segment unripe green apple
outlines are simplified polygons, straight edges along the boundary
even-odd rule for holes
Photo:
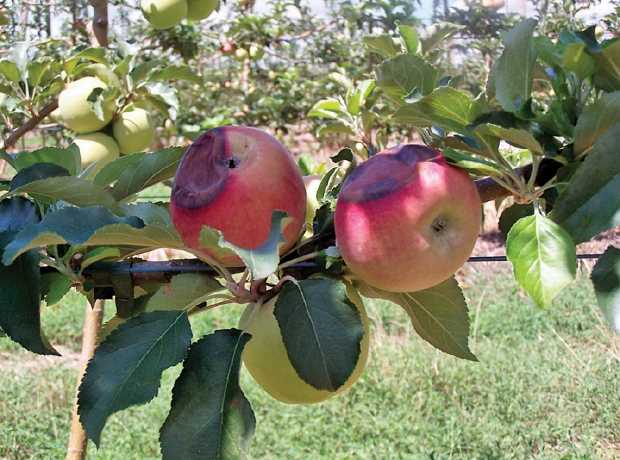
[[[127,154],[139,152],[144,150],[150,146],[153,140],[155,130],[148,112],[142,108],[131,106],[122,111],[113,123],[113,134],[120,148],[121,154]]]
[[[465,171],[449,165],[440,152],[425,146],[409,144],[396,147],[377,154],[356,168],[347,178],[339,194],[334,218],[337,245],[344,260],[353,274],[370,285],[384,290],[396,292],[411,292],[429,288],[448,279],[469,257],[479,233],[481,217],[481,203],[476,186]]]
[[[264,55],[264,49],[261,45],[252,44],[249,49],[249,54],[251,58],[256,60],[261,59]]]
[[[204,19],[208,17],[219,5],[219,0],[187,0],[188,10],[187,15],[188,19],[196,21]]]
[[[59,108],[56,108],[55,110],[51,112],[49,116],[52,121],[56,123],[62,124],[63,123],[61,113]]]
[[[197,138],[184,154],[177,170],[171,196],[170,211],[173,223],[188,248],[213,259],[226,266],[242,266],[243,262],[234,254],[222,255],[217,247],[203,247],[199,237],[204,225],[221,231],[224,239],[240,248],[251,249],[260,247],[268,238],[271,228],[273,211],[284,211],[288,218],[282,231],[284,242],[280,249],[282,253],[292,247],[301,235],[305,223],[306,195],[302,178],[298,168],[290,154],[274,137],[258,129],[242,126],[225,126],[209,130]]]
[[[263,305],[255,304],[248,305],[240,320],[239,328],[248,332],[253,336],[246,345],[242,354],[242,361],[256,382],[274,398],[285,403],[298,404],[307,404],[318,403],[345,391],[357,381],[363,372],[367,362],[369,346],[369,335],[368,318],[362,301],[355,291],[349,289],[348,295],[360,314],[364,329],[364,334],[360,346],[360,353],[357,364],[352,373],[343,386],[332,392],[315,388],[301,379],[290,361],[282,338],[277,320],[273,313],[277,297],[271,299]]]
[[[80,75],[84,75],[97,77],[102,81],[109,86],[114,87],[120,87],[121,83],[118,77],[114,72],[114,71],[104,64],[100,63],[94,63],[85,67],[80,73]]]
[[[322,177],[318,175],[312,175],[308,176],[303,176],[304,183],[306,190],[307,199],[306,204],[306,229],[308,232],[312,232],[312,226],[316,211],[319,207],[319,203],[316,196]]]
[[[238,48],[235,52],[235,59],[239,61],[243,61],[248,58],[248,51],[244,48]]]
[[[114,109],[114,101],[110,100],[103,104],[103,119],[99,119],[92,108],[87,98],[97,88],[101,88],[105,90],[109,87],[97,77],[84,77],[73,82],[69,83],[65,89],[61,92],[58,98],[58,108],[63,124],[68,128],[78,133],[84,133],[98,131],[109,123],[113,117]]]
[[[92,133],[78,135],[73,141],[78,147],[80,152],[82,167],[83,170],[93,165],[89,170],[89,175],[92,176],[102,169],[105,165],[118,158],[120,154],[118,145],[113,138],[100,132]]]
[[[141,0],[141,8],[144,15],[148,22],[156,29],[168,29],[180,23],[182,19],[186,17],[188,13],[188,5],[187,0]]]

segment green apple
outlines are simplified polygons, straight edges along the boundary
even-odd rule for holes
[[[264,48],[259,45],[253,44],[252,44],[249,49],[249,54],[251,58],[256,60],[261,59],[264,55]]]
[[[239,327],[250,333],[252,337],[245,347],[242,356],[243,363],[258,384],[274,398],[286,403],[297,404],[309,404],[323,401],[350,388],[360,377],[365,367],[368,357],[369,339],[368,318],[362,301],[356,291],[348,288],[348,295],[360,314],[364,328],[364,335],[362,339],[360,355],[355,369],[344,385],[333,392],[317,389],[304,381],[300,378],[289,359],[280,331],[278,323],[273,313],[274,307],[277,300],[277,296],[273,298],[264,304],[249,304],[240,320]]]
[[[187,0],[188,9],[188,13],[187,15],[188,19],[196,21],[204,19],[208,17],[214,10],[218,8],[219,4],[219,0]]]
[[[148,22],[156,29],[168,29],[180,23],[182,19],[186,17],[188,13],[188,5],[187,0],[141,0],[141,8],[144,15]]]
[[[91,133],[78,135],[73,141],[78,147],[80,151],[81,161],[83,170],[89,167],[89,176],[92,176],[102,169],[105,165],[118,158],[120,154],[119,147],[115,140],[111,137],[100,132]]]
[[[81,78],[68,84],[58,97],[58,110],[63,123],[66,127],[78,133],[84,133],[98,131],[109,123],[113,117],[114,109],[114,101],[110,100],[103,104],[103,119],[98,118],[91,104],[88,100],[89,95],[97,88],[107,89],[109,87],[105,83],[98,78],[89,76]]]
[[[100,63],[94,63],[85,67],[80,73],[82,75],[93,76],[98,78],[106,84],[112,87],[116,87],[120,88],[121,83],[118,77],[113,70],[104,64]]]
[[[239,61],[243,61],[248,58],[249,53],[248,52],[245,48],[239,48],[235,50],[235,59]]]
[[[133,106],[129,106],[119,114],[113,124],[113,134],[120,148],[120,152],[124,154],[128,154],[142,151],[149,147],[152,142],[154,136],[155,130],[149,114],[146,110]]]

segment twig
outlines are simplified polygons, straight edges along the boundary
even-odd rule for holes
[[[13,147],[17,142],[21,138],[28,132],[35,128],[40,122],[58,107],[58,102],[56,99],[44,106],[44,107],[24,124],[17,128],[5,139],[3,148],[7,150]]]

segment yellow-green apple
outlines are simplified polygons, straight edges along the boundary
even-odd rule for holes
[[[120,148],[121,154],[128,154],[142,151],[149,147],[152,143],[155,131],[151,118],[148,112],[142,108],[131,105],[126,108],[118,115],[113,124],[113,134]]]
[[[243,61],[248,58],[248,51],[244,48],[237,48],[235,51],[235,59],[239,61]]]
[[[188,13],[188,5],[187,0],[141,0],[141,8],[144,15],[148,22],[156,29],[168,29],[180,23],[182,19],[186,17]]]
[[[262,46],[255,44],[251,44],[249,50],[249,54],[251,58],[256,60],[261,59],[264,55],[264,49]]]
[[[356,366],[344,385],[333,392],[317,389],[301,379],[290,361],[281,335],[279,326],[273,312],[277,297],[272,298],[264,304],[251,304],[247,306],[240,320],[239,327],[253,335],[246,345],[242,354],[243,363],[257,383],[274,398],[285,403],[300,404],[318,403],[345,391],[357,381],[363,372],[367,363],[369,344],[369,335],[368,318],[361,299],[357,293],[349,289],[349,297],[356,307],[360,315],[364,329],[364,334],[360,346],[360,354]]]
[[[73,141],[79,148],[81,158],[82,170],[90,167],[89,172],[89,176],[93,176],[106,165],[112,161],[118,158],[120,154],[118,145],[113,138],[100,132],[92,133],[78,135]]]
[[[219,5],[219,0],[187,0],[188,9],[187,18],[195,21],[204,19],[208,17]]]
[[[78,133],[84,133],[98,131],[109,123],[113,117],[114,109],[114,101],[109,100],[104,103],[102,109],[103,117],[99,118],[96,114],[88,98],[95,89],[100,88],[107,91],[108,86],[97,77],[87,76],[70,83],[66,87],[60,94],[58,98],[58,108],[62,122],[66,127]]]
[[[104,64],[100,63],[94,63],[86,66],[80,71],[80,75],[94,76],[98,78],[105,83],[110,86],[117,87],[121,86],[120,80],[113,70]]]
[[[306,231],[312,232],[312,227],[314,218],[316,211],[319,207],[319,203],[316,196],[322,177],[318,175],[311,175],[307,176],[304,176],[303,179],[306,190],[307,198],[306,205]]]
[[[335,229],[337,245],[344,260],[353,274],[374,287],[395,292],[410,292],[429,288],[449,278],[468,259],[478,235],[481,218],[481,202],[475,185],[466,172],[448,164],[440,152],[425,146],[409,144],[398,146],[375,155],[355,169],[346,180],[339,194],[335,214]]]
[[[274,137],[258,129],[242,126],[225,126],[209,130],[196,139],[184,154],[177,170],[171,196],[170,212],[175,226],[187,247],[226,266],[243,266],[241,259],[232,253],[224,254],[216,247],[201,246],[200,235],[203,225],[219,230],[227,241],[242,248],[254,249],[266,242],[271,228],[273,211],[285,211],[288,215],[283,231],[284,242],[281,246],[281,251],[285,251],[294,245],[303,230],[305,219],[306,195],[302,177],[291,155]]]

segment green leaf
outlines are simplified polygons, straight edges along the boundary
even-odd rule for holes
[[[40,292],[41,281],[39,264],[40,256],[35,252],[28,252],[7,265],[0,265],[0,327],[11,339],[30,351],[39,354],[58,355],[57,351],[51,346],[41,330],[40,313]],[[20,229],[34,223],[38,220],[37,210],[33,203],[23,198],[14,198],[0,201],[0,253],[5,252],[5,247]]]
[[[318,389],[330,391],[335,391],[343,385],[352,374],[358,362],[361,351],[361,344],[364,334],[363,322],[357,309],[348,297],[344,282],[323,278],[302,280],[297,282],[286,282],[283,287],[275,304],[274,311],[290,361],[300,377],[309,384]]]
[[[162,69],[158,69],[150,73],[148,77],[148,81],[159,81],[182,80],[188,81],[193,83],[200,84],[203,82],[203,78],[195,73],[196,72],[189,67],[184,65],[171,65],[173,66],[168,66]]]
[[[402,41],[406,49],[409,54],[418,54],[420,50],[420,41],[416,29],[412,26],[401,24],[397,26]]]
[[[505,141],[514,146],[527,149],[533,154],[542,155],[544,154],[544,149],[532,134],[528,131],[524,129],[512,128],[505,128],[501,126],[493,124],[485,124],[476,127],[475,131],[480,134],[488,136],[492,136]]]
[[[121,252],[119,248],[113,247],[97,247],[85,253],[79,267],[83,270],[89,266],[97,262],[108,259],[121,259]]]
[[[191,346],[182,371],[174,386],[170,412],[160,431],[160,442],[163,460],[216,460],[245,458],[255,429],[256,421],[250,404],[239,386],[239,376],[242,350],[251,336],[237,329],[230,329],[217,331],[202,338]]]
[[[395,56],[402,52],[401,48],[394,40],[390,35],[384,34],[386,35],[373,36],[369,36],[363,37],[363,41],[370,51],[374,52],[386,58],[390,58]]]
[[[588,240],[602,231],[620,225],[620,161],[618,161],[618,148],[620,140],[620,122],[609,129],[596,141],[591,150],[570,180],[567,186],[555,202],[551,217],[556,222],[566,229],[576,243],[580,243]]]
[[[209,247],[213,246],[213,238],[216,233],[219,237],[217,243],[218,247],[231,250],[240,257],[243,262],[250,270],[254,279],[261,279],[266,278],[275,272],[279,264],[279,249],[281,244],[285,242],[282,232],[290,220],[285,212],[279,211],[274,211],[272,215],[270,231],[266,241],[258,247],[250,249],[239,247],[225,240],[220,231],[204,226],[200,234],[200,241],[202,245]]]
[[[504,237],[507,238],[509,232],[513,225],[520,219],[529,216],[531,216],[534,212],[533,206],[530,204],[514,204],[506,209],[505,208],[501,215],[498,222],[499,228]]]
[[[202,273],[186,273],[174,276],[169,284],[162,285],[145,303],[145,311],[168,310],[186,310],[199,304],[205,301],[208,296],[216,292],[224,289],[222,285],[212,277]]]
[[[581,43],[570,43],[565,47],[563,55],[563,67],[575,73],[580,80],[583,80],[592,75],[595,70],[596,65],[593,57],[587,53],[585,44]]]
[[[377,86],[383,89],[387,95],[397,101],[401,101],[415,91],[417,93],[423,95],[428,95],[433,91],[436,85],[439,74],[438,70],[418,56],[406,54],[388,60],[379,65],[375,71]]]
[[[73,176],[77,175],[81,169],[81,159],[79,149],[75,144],[71,144],[68,148],[46,147],[37,150],[17,153],[14,157],[14,166],[18,171],[38,163],[52,163],[64,168]]]
[[[616,39],[605,43],[601,51],[593,54],[597,67],[593,80],[596,86],[608,92],[620,90],[620,40]]]
[[[72,284],[71,279],[64,275],[58,272],[49,272],[41,275],[41,296],[48,306],[54,305],[60,302],[70,289]]]
[[[67,243],[77,245],[95,242],[91,245],[105,245],[106,227],[116,225],[115,230],[121,225],[131,228],[141,228],[145,226],[141,220],[135,217],[121,218],[112,214],[106,209],[102,207],[82,208],[67,207],[48,213],[39,223],[31,223],[25,226],[6,247],[2,260],[5,265],[11,264],[18,256],[31,249],[51,245]],[[103,237],[97,235],[103,232]]]
[[[505,34],[503,41],[504,45],[504,50],[497,63],[494,74],[496,97],[505,111],[512,112],[519,112],[530,98],[534,65],[537,57],[537,52],[534,46],[532,36],[537,23],[534,19],[526,19],[518,23],[515,27]]]
[[[52,163],[36,163],[21,170],[12,178],[9,191],[13,191],[32,182],[54,177],[61,177],[69,175],[68,171],[62,167]]]
[[[346,100],[347,110],[350,115],[358,115],[365,104],[367,99],[377,85],[374,79],[370,79],[360,81],[354,89],[347,92]]]
[[[77,65],[81,60],[100,63],[108,65],[109,64],[106,58],[105,53],[105,48],[97,47],[87,48],[78,52],[65,61],[65,70],[71,75],[73,75]]]
[[[329,191],[334,188],[336,179],[337,179],[337,174],[339,170],[339,166],[335,166],[328,171],[322,178],[317,189],[316,196],[317,201],[320,203],[324,201]]]
[[[21,78],[20,72],[17,66],[13,62],[6,60],[0,60],[0,73],[8,80],[12,82],[16,83],[20,82]]]
[[[426,127],[437,126],[449,131],[465,133],[468,126],[488,110],[481,102],[474,99],[466,93],[450,87],[439,87],[430,94],[411,104],[403,105],[393,116],[398,121],[408,123],[418,127]]]
[[[550,219],[536,213],[533,215],[519,219],[512,227],[508,235],[506,245],[507,256],[513,266],[515,277],[520,285],[540,307],[545,307],[551,304],[554,297],[569,284],[573,281],[576,271],[576,254],[575,245],[570,236],[564,229]]]
[[[123,199],[159,182],[174,177],[179,162],[185,150],[180,147],[174,147],[161,150],[145,155],[136,163],[130,168],[120,175],[112,191],[113,196],[118,200]]]
[[[90,206],[101,205],[115,210],[117,204],[114,198],[111,194],[101,187],[88,180],[72,176],[60,176],[37,180],[18,187],[12,190],[9,195],[14,195],[26,193],[36,200],[43,200],[52,202],[61,200],[79,206]]]
[[[362,283],[357,286],[363,296],[371,298],[386,299],[402,307],[408,314],[415,330],[426,341],[438,349],[444,352],[460,358],[476,361],[478,360],[469,348],[468,341],[470,324],[466,300],[455,278],[451,278],[436,286],[421,291],[406,293],[399,293],[383,291]]]
[[[164,370],[182,361],[185,357],[192,338],[191,328],[186,313],[177,311],[157,311],[143,314],[130,319],[109,334],[97,348],[93,357],[89,362],[78,393],[78,411],[81,422],[89,438],[99,447],[100,436],[108,417],[114,413],[134,405],[149,402],[157,395],[162,374]]]
[[[175,88],[169,85],[159,82],[145,84],[145,87],[151,97],[163,103],[168,107],[168,111],[171,119],[175,119],[179,108],[179,102]]]
[[[464,28],[464,26],[447,22],[436,22],[431,27],[428,34],[422,39],[422,50],[424,54],[426,54],[443,45],[443,43]]]
[[[615,333],[620,334],[620,249],[610,245],[594,266],[591,276],[595,291],[598,303],[603,313],[611,328]]]
[[[127,171],[134,170],[147,154],[145,153],[135,153],[130,155],[124,155],[105,165],[94,177],[93,181],[96,185],[103,186],[108,186],[116,181]]]
[[[335,98],[326,98],[328,99],[323,99],[316,102],[308,113],[309,117],[319,118],[334,119],[338,119],[346,115],[347,108],[342,104],[340,100]]]
[[[576,155],[582,154],[591,148],[597,140],[600,137],[611,127],[620,122],[620,91],[609,93],[605,93],[592,104],[585,107],[578,120],[575,128],[573,149]]]
[[[497,164],[484,158],[468,154],[464,152],[447,147],[443,151],[443,155],[447,158],[449,162],[461,168],[478,175],[493,175],[497,176],[502,174],[501,170],[498,168]]]

